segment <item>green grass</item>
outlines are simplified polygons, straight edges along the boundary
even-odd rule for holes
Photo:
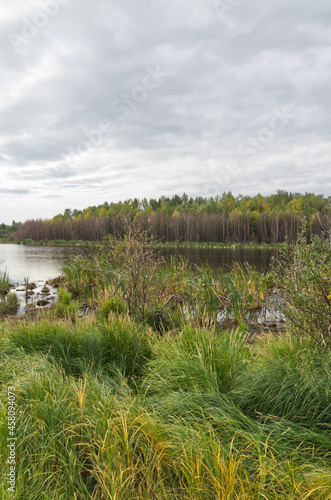
[[[229,392],[232,386],[243,370],[249,353],[243,334],[238,332],[231,335],[226,332],[220,334],[214,329],[208,330],[193,328],[187,325],[175,338],[169,337],[158,344],[157,358],[148,366],[150,371],[145,381],[146,389],[164,395],[169,391],[178,391],[190,393],[217,394],[225,394]]]
[[[299,341],[288,335],[277,337],[264,336],[253,343],[240,332],[229,333],[186,325],[180,332],[160,336],[113,310],[106,318],[88,317],[76,323],[50,320],[1,324],[0,329],[0,383],[1,388],[0,425],[1,471],[7,471],[6,399],[8,386],[16,386],[17,483],[15,499],[74,499],[171,500],[180,499],[209,500],[260,499],[323,500],[331,498],[330,382],[330,357],[328,352],[313,350],[307,339]],[[6,493],[5,474],[0,477],[1,498],[12,498]]]
[[[5,298],[0,298],[0,320],[4,319],[4,317],[11,316],[17,314],[19,306],[17,295],[14,293],[8,293]]]
[[[108,285],[110,285],[112,281],[112,277],[111,270],[104,256],[94,255],[90,257],[76,256],[68,263],[64,265],[63,270],[67,287],[70,292],[76,297],[88,299],[96,295]]]
[[[11,284],[9,275],[6,269],[0,269],[0,297],[4,297],[9,291],[11,287]]]
[[[0,269],[0,320],[7,316],[14,315],[17,313],[19,305],[18,303],[18,299],[15,293],[10,293],[11,285],[10,278],[6,270],[7,269]]]
[[[288,419],[306,427],[327,430],[331,425],[331,355],[323,355],[304,340],[300,340],[291,336],[285,336],[279,339],[272,338],[254,345],[255,356],[251,363],[249,373],[249,380],[244,372],[237,384],[237,388],[234,392],[234,400],[246,413],[251,414],[253,407],[255,412],[265,415],[271,414],[278,417]]]
[[[42,320],[34,322],[21,322],[13,327],[10,337],[10,344],[5,343],[1,345],[4,356],[22,348],[27,354],[38,353],[46,356],[56,364],[61,367],[66,375],[80,376],[87,370],[94,372],[100,371],[110,373],[118,371],[127,377],[133,377],[140,373],[142,367],[151,356],[151,351],[148,340],[149,333],[143,326],[137,325],[126,316],[113,317],[111,324],[92,324],[89,318],[77,324],[67,322]]]

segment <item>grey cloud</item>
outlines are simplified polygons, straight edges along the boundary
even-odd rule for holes
[[[38,181],[50,179],[66,179],[74,176],[76,173],[74,169],[67,166],[60,166],[58,167],[53,167],[48,169],[42,168],[38,169],[31,169],[27,170],[19,176],[20,180],[33,181]],[[17,173],[13,172],[11,177],[17,177]]]
[[[30,193],[31,191],[27,189],[14,189],[0,188],[0,193],[5,196],[7,195],[11,196],[12,195],[26,195]]]
[[[331,182],[328,170],[331,151],[329,108],[330,104],[331,54],[329,41],[331,10],[328,0],[310,2],[279,0],[242,2],[222,23],[212,1],[184,0],[173,2],[142,0],[138,3],[127,0],[120,2],[102,0],[69,2],[25,44],[25,54],[16,54],[8,38],[8,32],[21,34],[23,16],[31,20],[40,3],[18,1],[6,6],[6,16],[0,24],[0,115],[0,157],[4,189],[16,191],[15,179],[23,196],[31,191],[31,200],[20,217],[40,217],[42,209],[47,217],[69,205],[83,207],[89,204],[132,197],[169,195],[185,191],[193,194],[214,195],[222,189],[244,194],[269,193],[279,188],[330,194]],[[291,110],[293,117],[285,128],[264,145],[263,141],[275,108]],[[170,73],[139,102],[133,99],[134,89],[141,88],[150,66]],[[105,118],[115,124],[114,130],[91,141],[91,131],[97,131]],[[240,146],[257,140],[254,156],[240,154]],[[232,163],[242,170],[240,175],[229,175]],[[56,205],[45,207],[47,198],[56,198]]]

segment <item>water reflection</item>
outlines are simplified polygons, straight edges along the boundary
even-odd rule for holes
[[[69,261],[73,256],[84,253],[94,253],[96,248],[90,247],[30,246],[24,245],[0,244],[0,263],[2,268],[6,268],[12,282],[22,284],[27,278],[29,282],[40,280],[48,280],[56,277],[61,273],[61,269],[64,263]],[[272,257],[276,255],[276,250],[272,249],[230,248],[166,248],[161,251],[167,259],[172,255],[186,257],[191,263],[198,264],[208,262],[211,266],[216,267],[221,266],[226,270],[236,261],[243,262],[247,261],[251,264],[255,265],[259,270],[264,270],[271,264]]]
[[[38,280],[46,280],[57,277],[61,272],[62,265],[70,259],[74,255],[81,252],[78,247],[59,247],[37,246],[31,246],[7,244],[0,244],[0,258],[1,268],[6,268],[12,282],[16,283],[23,284],[26,279],[30,282]]]
[[[168,258],[172,255],[179,256],[181,255],[187,258],[191,263],[198,264],[208,263],[211,267],[222,267],[225,271],[229,269],[234,262],[249,262],[249,264],[256,266],[257,269],[261,271],[266,270],[271,264],[272,260],[277,254],[277,249],[233,248],[195,248],[166,248],[162,250],[163,255]]]

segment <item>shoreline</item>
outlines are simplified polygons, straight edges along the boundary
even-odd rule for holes
[[[224,243],[210,242],[157,242],[152,245],[158,248],[185,248],[222,249],[220,248],[229,249],[273,249],[278,249],[283,243],[255,243],[257,242],[241,243],[234,242]],[[30,246],[67,246],[78,247],[108,246],[112,242],[106,241],[61,240],[44,240],[40,241],[26,240],[19,240],[15,241],[4,238],[0,238],[0,244],[12,244]]]

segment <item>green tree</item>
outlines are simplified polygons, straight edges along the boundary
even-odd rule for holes
[[[72,217],[72,212],[70,208],[66,208],[64,211],[64,215],[63,216],[64,220],[66,220],[66,221],[71,219]]]

